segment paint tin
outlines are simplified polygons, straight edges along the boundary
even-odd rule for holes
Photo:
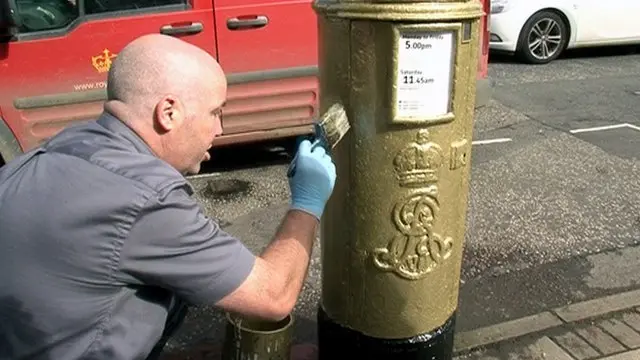
[[[223,348],[222,360],[289,360],[292,343],[293,321],[292,315],[288,315],[285,319],[275,322],[249,318],[234,314],[226,313],[227,321],[225,331],[225,338]]]

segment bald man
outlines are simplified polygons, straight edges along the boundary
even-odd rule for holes
[[[133,41],[120,52],[108,75],[108,98],[98,120],[67,128],[41,146],[12,161],[0,170],[0,340],[0,359],[119,359],[152,359],[158,356],[168,335],[180,324],[188,304],[211,305],[230,311],[277,321],[287,316],[297,302],[307,271],[316,229],[335,182],[335,166],[323,148],[312,148],[307,140],[299,145],[295,175],[289,179],[291,194],[290,208],[269,245],[256,257],[240,241],[224,231],[202,212],[184,175],[197,173],[216,137],[221,134],[220,111],[225,102],[227,86],[223,70],[209,54],[176,38],[148,34]]]

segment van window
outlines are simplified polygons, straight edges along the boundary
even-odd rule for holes
[[[21,25],[19,30],[21,33],[48,30],[63,28],[69,24],[79,16],[78,8],[74,5],[75,1],[61,0],[18,0],[16,3],[18,16],[21,18]]]
[[[187,0],[85,0],[85,13],[88,14],[134,10],[172,5],[182,5],[186,4]]]
[[[16,0],[17,12],[21,22],[19,33],[28,33],[42,31],[61,29],[66,27],[75,20],[84,15],[115,13],[125,11],[143,10],[148,9],[174,5],[187,5],[187,0]]]

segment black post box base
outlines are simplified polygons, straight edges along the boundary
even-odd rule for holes
[[[429,333],[417,335],[413,337],[404,339],[382,339],[370,337],[359,332],[345,327],[335,322],[324,311],[321,306],[318,311],[318,334],[319,360],[371,360],[375,359],[386,360],[451,360],[453,356],[453,350],[455,319],[455,313],[440,327]]]

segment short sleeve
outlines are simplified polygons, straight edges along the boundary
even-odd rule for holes
[[[124,279],[166,288],[192,304],[211,304],[215,303],[239,287],[248,276],[254,265],[255,257],[239,240],[220,229],[218,225],[204,214],[199,204],[182,189],[175,189],[162,198],[153,197],[149,200],[140,213],[121,249],[119,266],[119,270]]]

